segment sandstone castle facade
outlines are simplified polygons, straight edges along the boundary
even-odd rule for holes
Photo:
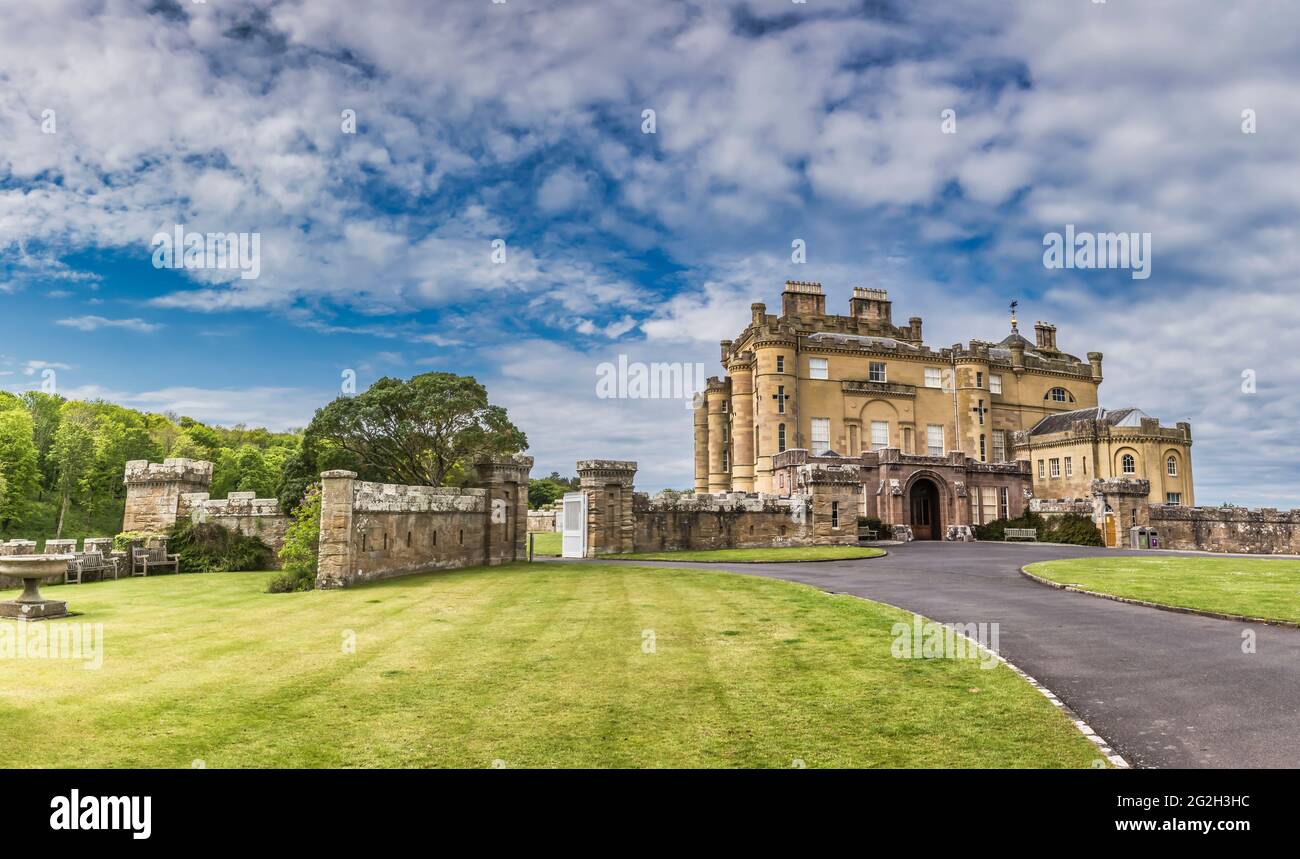
[[[1095,480],[1147,481],[1150,503],[1193,505],[1189,424],[1165,427],[1136,409],[1099,409],[1103,354],[1089,351],[1083,360],[1058,348],[1055,325],[1036,323],[1033,342],[1021,334],[1013,314],[1010,333],[998,342],[979,340],[938,349],[925,344],[921,317],[896,326],[885,290],[854,288],[847,315],[827,314],[822,284],[792,281],[785,284],[779,315],[768,314],[764,303],[752,304],[750,324],[734,339],[720,342],[724,376],[711,378],[694,414],[696,493],[756,492],[783,495],[795,491],[793,466],[809,461],[852,460],[860,477],[859,513],[913,529],[918,537],[952,537],[951,528],[1021,515],[1031,496],[1050,498],[1089,497]]]

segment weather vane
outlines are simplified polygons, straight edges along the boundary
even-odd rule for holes
[[[1016,310],[1018,306],[1018,300],[1012,300],[1010,303],[1011,323],[1014,331],[1017,325]]]

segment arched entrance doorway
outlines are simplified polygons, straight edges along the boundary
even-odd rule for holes
[[[938,488],[934,482],[922,477],[914,482],[909,493],[909,503],[910,521],[914,539],[919,540],[936,540],[941,538],[940,506],[939,501],[940,496]]]

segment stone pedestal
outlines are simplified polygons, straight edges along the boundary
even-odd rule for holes
[[[66,571],[68,561],[72,559],[72,555],[30,555],[0,558],[0,574],[23,580],[24,591],[15,599],[0,602],[0,618],[22,621],[35,621],[69,616],[66,601],[47,599],[40,594],[39,585],[42,580],[60,580]]]

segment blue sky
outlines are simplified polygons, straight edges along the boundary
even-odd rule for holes
[[[226,423],[303,426],[351,369],[360,382],[435,369],[476,374],[528,434],[539,471],[569,471],[579,457],[636,458],[641,489],[691,485],[690,418],[680,402],[596,399],[596,370],[601,361],[704,362],[716,374],[719,341],[744,327],[752,300],[777,305],[783,280],[820,280],[840,313],[854,285],[889,288],[897,318],[922,315],[932,345],[1004,336],[1007,301],[1019,299],[1023,318],[1056,322],[1062,349],[1106,353],[1105,406],[1137,405],[1167,421],[1192,420],[1198,500],[1300,507],[1296,331],[1300,193],[1297,13],[1285,4],[1063,0],[1017,3],[763,2],[377,2],[360,15],[349,1],[57,0],[5,6],[0,39],[0,387],[22,390],[53,368],[61,391]],[[1072,222],[1081,230],[1151,232],[1152,277],[1138,282],[1122,271],[1049,271],[1042,266],[1042,237]],[[260,234],[261,275],[154,269],[151,238],[181,222],[192,231]],[[791,262],[794,240],[807,243],[807,262]],[[942,111],[955,111],[956,133],[942,133]],[[505,241],[505,263],[492,262],[493,241]],[[1256,373],[1256,393],[1240,389],[1246,370]],[[655,134],[643,133],[644,111],[654,110]],[[1245,110],[1256,118],[1256,133],[1242,133]],[[350,109],[357,133],[341,128]]]

